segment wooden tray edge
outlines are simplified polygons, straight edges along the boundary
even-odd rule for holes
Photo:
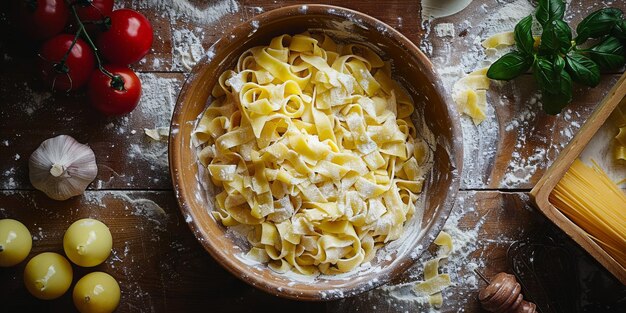
[[[620,78],[613,88],[608,93],[590,117],[581,128],[569,144],[564,149],[530,192],[531,200],[540,211],[553,223],[562,230],[584,249],[588,253],[601,264],[623,284],[626,285],[626,269],[616,261],[611,256],[586,234],[586,232],[568,218],[549,202],[549,196],[562,177],[599,129],[605,122],[620,102],[626,95],[626,72]]]

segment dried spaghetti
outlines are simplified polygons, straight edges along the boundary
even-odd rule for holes
[[[580,227],[622,266],[626,266],[626,195],[607,175],[597,164],[592,167],[577,159],[556,186],[550,196],[550,202],[576,224]]]

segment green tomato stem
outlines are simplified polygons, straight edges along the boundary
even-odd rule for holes
[[[75,19],[78,25],[79,29],[77,32],[77,36],[82,33],[83,36],[87,42],[93,50],[97,61],[98,69],[110,78],[113,79],[116,77],[119,77],[119,75],[115,75],[107,70],[102,66],[102,62],[99,55],[98,50],[96,46],[88,33],[85,29],[84,23],[80,20],[75,7],[72,3],[71,9]]]
[[[59,62],[54,64],[53,67],[58,73],[68,73],[69,69],[65,64],[72,50],[84,29],[85,28],[79,28],[79,30],[77,31],[69,48],[65,53],[62,58]]]
[[[120,91],[125,91],[124,81],[122,77],[119,75],[115,75],[111,80],[110,86],[114,89]]]

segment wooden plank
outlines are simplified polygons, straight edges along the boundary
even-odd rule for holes
[[[589,308],[599,308],[603,306],[619,311],[626,307],[617,303],[626,289],[587,254],[538,212],[529,205],[528,193],[506,193],[487,191],[478,192],[461,192],[453,212],[444,229],[451,234],[456,247],[446,263],[440,266],[440,272],[447,272],[451,277],[453,284],[443,291],[444,305],[439,312],[483,312],[477,298],[478,289],[486,286],[472,270],[477,269],[487,277],[491,277],[502,271],[513,273],[507,258],[507,250],[512,243],[529,238],[538,239],[550,235],[571,255],[578,272],[568,274],[579,276],[582,289],[581,298],[595,299],[586,305],[589,311],[600,312]],[[422,303],[409,293],[402,297],[387,290],[378,289],[355,297],[328,303],[328,312],[426,312],[430,309],[428,303]],[[434,256],[425,253],[417,263],[390,285],[409,284],[408,289],[418,281],[423,279],[423,263]],[[607,292],[607,297],[597,299],[597,289],[585,279],[595,277],[597,283],[607,284],[603,290]],[[538,272],[537,275],[550,275],[550,273]]]
[[[149,17],[155,29],[155,42],[151,54],[133,68],[142,73],[145,90],[140,108],[125,119],[104,119],[90,109],[83,92],[69,96],[48,94],[39,82],[33,61],[35,48],[14,47],[16,33],[10,33],[4,19],[0,18],[0,93],[3,99],[0,111],[0,190],[29,189],[27,158],[41,141],[56,134],[67,133],[93,146],[101,170],[91,189],[170,189],[167,163],[163,157],[165,143],[152,143],[142,133],[142,129],[167,125],[171,109],[162,110],[159,106],[171,107],[184,78],[184,74],[163,72],[187,72],[180,62],[185,49],[196,49],[196,56],[201,57],[212,43],[237,24],[264,11],[285,5],[283,1],[189,1],[194,7],[213,8],[224,3],[229,6],[217,15],[185,16],[179,12],[174,15],[148,1],[123,0],[116,6],[137,8]],[[88,197],[56,203],[35,191],[1,191],[0,196],[0,217],[15,217],[25,221],[36,237],[33,252],[61,251],[61,239],[65,228],[76,218],[91,216],[104,220],[114,231],[115,255],[98,268],[109,272],[122,282],[123,296],[122,312],[147,311],[190,311],[211,310],[228,312],[272,309],[322,312],[324,305],[292,302],[268,296],[239,281],[216,264],[201,248],[188,230],[169,191],[91,191]],[[467,119],[463,120],[467,144],[463,188],[474,189],[497,188],[530,189],[618,77],[606,74],[599,88],[594,89],[578,88],[575,92],[579,97],[566,113],[551,118],[540,112],[529,76],[511,83],[494,86],[489,95],[493,110],[485,124],[475,128]],[[462,57],[478,52],[476,39],[490,35],[481,25],[497,15],[498,9],[525,1],[474,1],[461,13],[422,25],[418,1],[322,1],[355,9],[371,15],[396,28],[428,52],[437,68],[444,69],[464,63],[463,71],[470,72],[478,64]],[[506,269],[506,248],[512,242],[551,227],[542,216],[528,208],[525,194],[482,192],[462,192],[456,211],[473,209],[457,225],[462,231],[475,230],[480,241],[467,256],[470,264],[484,261],[483,272],[489,276]],[[47,311],[66,312],[73,307],[69,296],[50,302],[34,301],[21,286],[22,263],[18,268],[0,270],[0,300],[8,311]],[[442,312],[479,311],[474,294],[479,282],[466,266],[450,266],[459,285],[444,291],[447,303]],[[415,307],[375,293],[328,304],[328,311],[414,311]],[[584,276],[595,282],[596,290],[611,290],[611,281],[590,258],[572,245],[571,250],[585,267]],[[598,0],[572,0],[566,17],[576,20],[607,2]],[[434,27],[446,22],[455,24],[455,37],[437,37]],[[587,297],[599,307],[619,300],[590,293]],[[417,265],[398,282],[415,280],[421,274]],[[610,5],[626,8],[626,3],[617,1]],[[76,268],[77,277],[88,272],[84,269]],[[448,89],[454,81],[443,77]],[[311,2],[299,0],[288,4]]]
[[[574,90],[575,101],[556,117],[546,114],[542,111],[538,93],[533,79],[528,74],[517,80],[494,87],[489,93],[490,101],[494,104],[497,129],[485,130],[493,124],[487,122],[477,128],[486,132],[495,131],[495,137],[491,137],[496,150],[489,162],[481,162],[479,156],[482,151],[470,148],[464,152],[476,158],[466,158],[467,170],[464,174],[465,182],[472,174],[472,170],[482,169],[485,185],[465,185],[464,188],[481,188],[530,189],[540,178],[590,115],[607,92],[619,80],[619,75],[604,76],[599,86],[594,88],[576,86]],[[487,136],[477,140],[490,140]],[[473,141],[478,139],[470,137],[466,140]]]
[[[154,8],[147,8],[138,10],[147,17],[150,22],[154,32],[153,43],[152,47],[148,55],[136,64],[132,65],[133,69],[140,72],[161,72],[165,70],[170,71],[173,69],[173,63],[172,52],[174,48],[173,38],[171,30],[170,18],[162,13],[162,11]],[[121,2],[116,4],[118,6],[132,8],[136,8],[135,6]]]
[[[215,1],[209,3],[198,1],[190,1],[191,4],[199,8],[199,10],[190,14],[186,9],[180,9],[174,13],[167,11],[160,15],[170,19],[172,51],[169,55],[166,50],[167,43],[154,48],[160,55],[150,55],[135,68],[141,71],[157,71],[161,70],[189,72],[189,69],[183,66],[182,59],[190,55],[197,59],[201,58],[206,50],[217,40],[237,25],[246,21],[259,14],[285,5],[285,3],[270,0],[250,1]],[[385,10],[380,10],[379,5],[374,2],[342,1],[319,1],[317,2],[343,6],[369,14],[398,29],[412,41],[419,42],[422,31],[419,25],[419,3],[412,1],[402,1],[397,0],[385,2]],[[164,11],[158,4],[143,2],[123,1],[118,6],[135,6],[150,13]],[[307,4],[311,1],[288,1],[288,5]],[[159,23],[160,27],[167,28],[167,23]]]
[[[0,113],[3,123],[0,127],[0,149],[7,151],[0,154],[0,175],[3,179],[0,189],[32,189],[28,179],[28,157],[44,139],[63,133],[71,135],[81,142],[88,143],[93,148],[100,166],[99,174],[91,189],[171,189],[166,154],[166,143],[152,141],[143,134],[143,129],[168,125],[176,95],[183,79],[182,74],[150,73],[140,74],[144,84],[144,95],[138,109],[126,117],[103,119],[101,115],[88,106],[84,95],[61,96],[39,91],[40,86],[24,72],[12,71],[0,78],[1,82],[15,91],[7,94],[5,105]],[[471,125],[464,129],[466,138],[465,153],[463,188],[531,188],[594,109],[597,102],[619,77],[615,75],[605,77],[599,87],[591,89],[576,87],[577,100],[562,114],[555,117],[544,114],[538,104],[534,84],[530,77],[524,77],[510,83],[494,86],[490,92],[490,101],[495,104],[494,123],[488,121],[476,128]],[[464,123],[472,123],[465,118]]]
[[[155,312],[204,310],[209,307],[218,312],[247,311],[250,307],[263,311],[278,307],[282,310],[301,310],[305,312],[323,312],[324,304],[295,302],[267,295],[240,281],[220,267],[199,245],[178,210],[172,192],[154,191],[89,191],[85,196],[63,202],[51,201],[39,193],[28,191],[0,191],[0,218],[13,218],[23,221],[35,237],[31,256],[46,251],[62,252],[62,237],[65,230],[73,221],[86,217],[98,218],[109,226],[115,239],[113,253],[105,263],[94,268],[112,274],[120,283],[123,295],[119,312],[150,311]],[[443,268],[450,273],[455,284],[444,292],[446,304],[441,312],[477,311],[476,291],[482,284],[472,271],[475,266],[489,277],[500,271],[509,271],[506,256],[507,247],[514,241],[551,232],[559,234],[543,216],[529,207],[527,194],[518,193],[481,192],[462,192],[446,228],[453,236],[459,250]],[[18,308],[28,311],[67,312],[72,306],[69,294],[55,301],[35,301],[22,286],[23,261],[19,266],[0,270],[0,289],[7,292],[0,293],[0,300],[10,312]],[[401,301],[378,290],[349,299],[326,304],[329,311],[370,311],[374,305],[380,310],[395,311],[411,310],[413,302]],[[619,283],[582,251],[561,235],[562,240],[581,263],[581,276],[601,278],[610,288],[620,291]],[[393,284],[416,281],[422,274],[422,266],[420,261]],[[74,266],[76,280],[91,270]],[[424,255],[421,261],[429,259],[430,255]]]
[[[465,146],[465,157],[462,189],[530,189],[573,136],[595,107],[617,80],[619,75],[611,76],[605,72],[606,76],[595,89],[576,86],[574,92],[574,101],[563,113],[555,117],[544,114],[541,108],[541,101],[536,92],[537,88],[532,78],[527,76],[504,83],[493,83],[488,95],[487,119],[476,128],[467,116],[462,117]],[[530,2],[523,1],[490,2],[484,1],[473,1],[462,12],[446,17],[438,18],[423,24],[426,30],[422,47],[440,74],[448,94],[452,93],[453,84],[465,74],[490,65],[480,44],[485,38],[500,32],[511,31],[520,19],[533,13],[534,9]],[[626,10],[626,2],[621,1],[581,0],[571,0],[568,6],[566,17],[573,29],[584,16],[593,11],[608,5]],[[451,36],[439,30],[445,27],[454,29]]]
[[[407,38],[416,43],[420,42],[423,32],[420,26],[420,16],[421,8],[418,1],[412,1],[394,0],[384,1],[384,6],[382,3],[374,1],[315,1],[297,0],[285,2],[269,0],[242,0],[243,7],[261,7],[265,12],[275,8],[283,6],[287,3],[290,5],[314,3],[327,4],[345,7],[359,11],[378,19],[402,32]]]
[[[62,238],[65,230],[73,221],[87,217],[99,219],[109,226],[113,236],[114,245],[112,254],[103,264],[91,269],[74,266],[75,281],[92,270],[104,271],[112,275],[119,281],[122,292],[122,299],[118,312],[194,312],[207,310],[217,312],[238,312],[247,311],[251,308],[264,312],[277,308],[306,312],[321,312],[323,305],[284,300],[261,292],[237,279],[225,270],[206,253],[196,240],[179,211],[172,192],[118,191],[89,191],[85,196],[62,202],[51,201],[39,193],[29,191],[9,192],[0,192],[0,218],[12,218],[22,221],[30,230],[33,236],[33,249],[29,257],[47,251],[62,253]],[[26,261],[13,268],[0,268],[0,300],[3,312],[72,312],[71,292],[54,301],[40,301],[29,295],[23,286],[22,275]]]
[[[88,100],[80,93],[70,96],[48,94],[38,81],[36,71],[31,64],[33,57],[9,49],[0,63],[6,73],[0,80],[0,89],[7,95],[1,115],[4,121],[0,127],[0,148],[7,148],[12,152],[0,155],[0,176],[5,179],[0,188],[7,189],[30,189],[26,169],[26,159],[41,141],[54,134],[63,132],[73,134],[93,146],[102,164],[101,173],[91,188],[169,189],[169,178],[164,160],[154,160],[155,154],[163,154],[165,145],[151,143],[140,133],[143,127],[166,126],[169,112],[155,117],[153,112],[155,101],[173,104],[184,76],[172,74],[142,74],[145,89],[142,110],[133,112],[127,119],[101,119],[99,115],[86,108]],[[493,89],[489,95],[495,111],[481,127],[475,128],[464,118],[467,143],[463,188],[472,189],[497,188],[531,188],[546,167],[584,121],[595,104],[616,78],[607,78],[595,89],[580,88],[576,93],[579,97],[566,113],[555,118],[543,115],[540,108],[531,104],[536,98],[531,80],[524,78]],[[154,51],[144,64],[138,65],[137,69],[143,71],[166,70],[183,70],[178,53],[172,48],[190,44],[205,50],[225,31],[242,20],[281,4],[270,1],[239,4],[237,12],[227,14],[215,24],[182,17],[170,21],[171,17],[145,3],[139,8],[148,15],[155,26],[156,37]],[[372,14],[397,28],[414,41],[418,42],[421,35],[417,18],[403,18],[401,22],[397,17],[419,15],[419,8],[413,3],[394,1],[384,10],[379,10],[375,3],[361,4],[349,2],[344,5]],[[450,40],[430,34],[427,38],[432,44],[432,60],[440,66],[451,66],[460,61],[451,51],[471,50],[475,45],[474,36],[487,36],[483,29],[477,26],[469,28],[464,36]],[[473,3],[461,14],[436,20],[431,26],[446,22],[464,25],[463,18],[473,25],[480,18],[468,13],[495,9],[489,4],[480,5]],[[574,0],[572,8],[581,8],[582,4]],[[537,127],[546,124],[556,128]],[[146,149],[151,152],[144,154],[138,152]],[[538,154],[546,156],[541,158],[533,157]],[[204,52],[198,52],[196,56],[200,57]],[[145,107],[146,102],[153,106]]]
[[[0,66],[9,68],[5,75],[0,75],[0,88],[4,100],[0,114],[0,189],[32,189],[28,176],[28,158],[43,140],[61,134],[71,135],[80,142],[89,144],[94,151],[99,168],[98,176],[89,188],[96,189],[171,189],[168,166],[166,142],[156,142],[144,135],[144,128],[168,127],[177,95],[184,78],[182,74],[174,73],[145,73],[139,74],[143,84],[143,96],[137,109],[128,115],[121,117],[105,117],[90,106],[89,101],[83,91],[68,95],[47,92],[38,80],[35,69],[28,65],[28,60],[16,60],[9,62],[2,62]]]

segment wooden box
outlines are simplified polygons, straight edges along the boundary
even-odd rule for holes
[[[531,191],[531,196],[535,204],[543,214],[566,233],[619,280],[622,284],[626,285],[626,268],[617,262],[582,229],[574,223],[549,202],[549,196],[555,187],[573,163],[579,156],[592,138],[609,117],[614,110],[626,95],[626,74],[624,74],[606,96],[598,107],[572,140],[565,148]]]

